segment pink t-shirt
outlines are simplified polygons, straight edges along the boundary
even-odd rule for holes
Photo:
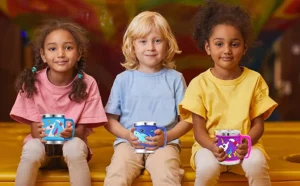
[[[83,77],[87,85],[86,93],[87,91],[88,95],[86,100],[79,103],[70,100],[68,96],[72,88],[72,82],[66,86],[56,86],[50,83],[47,77],[47,69],[43,69],[36,74],[37,81],[34,83],[37,89],[37,93],[30,98],[26,98],[26,93],[19,93],[12,109],[10,115],[13,119],[21,123],[30,124],[33,122],[42,122],[42,114],[64,114],[65,118],[69,118],[74,120],[75,124],[86,124],[88,129],[86,135],[85,140],[87,143],[86,137],[92,132],[92,128],[100,126],[107,122],[107,118],[104,110],[97,84],[94,78],[89,75],[85,73]],[[30,134],[24,139],[24,143],[25,143],[32,138]]]

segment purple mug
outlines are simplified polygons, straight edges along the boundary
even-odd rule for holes
[[[252,145],[250,136],[246,135],[241,135],[239,130],[216,130],[216,136],[218,139],[217,146],[221,148],[223,148],[227,155],[227,158],[223,161],[217,163],[224,165],[235,165],[240,163],[240,159],[238,157],[236,153],[236,148],[237,150],[238,145],[242,143],[242,139],[247,139],[248,141],[248,152],[244,158],[248,158],[250,154]]]

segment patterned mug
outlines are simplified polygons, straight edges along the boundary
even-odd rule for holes
[[[135,122],[134,125],[135,129],[134,134],[138,139],[138,140],[142,142],[140,146],[143,146],[144,148],[148,147],[152,147],[143,143],[147,141],[145,138],[148,137],[153,137],[157,135],[154,132],[155,130],[160,129],[163,131],[164,131],[164,137],[165,141],[164,142],[164,146],[166,145],[167,139],[167,131],[165,127],[160,127],[156,126],[156,123],[152,121],[138,121],[140,122]],[[143,149],[135,149],[135,152],[138,153],[153,153],[154,151]]]
[[[47,136],[42,139],[46,141],[46,144],[63,144],[65,141],[70,140],[74,137],[75,131],[75,124],[73,120],[71,119],[66,119],[63,114],[45,114],[42,116],[43,128],[45,128],[45,133]],[[68,138],[64,138],[60,136],[60,134],[67,126],[67,121],[71,122],[72,124],[73,131],[72,132],[72,137]]]
[[[251,140],[250,136],[246,135],[241,135],[239,130],[217,130],[216,132],[216,136],[218,139],[217,146],[221,148],[223,148],[227,155],[227,158],[223,161],[217,163],[224,165],[235,165],[240,163],[240,160],[237,155],[236,151],[239,144],[241,144],[243,139],[247,139],[248,143],[248,152],[244,158],[248,158],[250,154],[252,145],[251,144]]]

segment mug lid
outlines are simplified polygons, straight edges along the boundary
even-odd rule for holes
[[[55,114],[52,116],[57,117],[64,117],[64,114]]]
[[[215,131],[216,135],[223,136],[236,136],[240,134],[240,131],[238,130],[217,130]]]
[[[156,122],[152,121],[137,121],[139,122],[135,122],[134,125],[135,126],[156,126]]]
[[[42,117],[45,118],[53,117],[55,115],[51,114],[43,114]]]

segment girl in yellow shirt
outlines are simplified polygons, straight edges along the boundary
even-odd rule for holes
[[[191,165],[196,171],[196,175],[195,186],[211,186],[216,184],[221,172],[231,172],[239,174],[245,174],[248,180],[250,186],[267,186],[271,185],[268,170],[268,166],[266,161],[267,155],[263,147],[261,140],[264,130],[264,120],[268,118],[277,105],[268,95],[269,91],[266,83],[260,74],[245,67],[239,65],[241,60],[251,42],[251,23],[250,16],[243,10],[239,7],[226,5],[213,2],[209,2],[206,7],[201,7],[196,17],[194,35],[194,39],[198,44],[200,48],[210,55],[214,63],[214,67],[200,74],[191,81],[186,91],[185,96],[179,107],[181,117],[194,125],[194,136],[196,141],[192,149]],[[249,158],[243,160],[241,164],[230,166],[220,165],[218,162],[225,160],[227,156],[223,149],[216,146],[215,130],[231,129],[240,130],[242,135],[250,135],[253,146]],[[238,157],[242,160],[247,153],[248,147],[247,140],[238,146],[237,153]]]

